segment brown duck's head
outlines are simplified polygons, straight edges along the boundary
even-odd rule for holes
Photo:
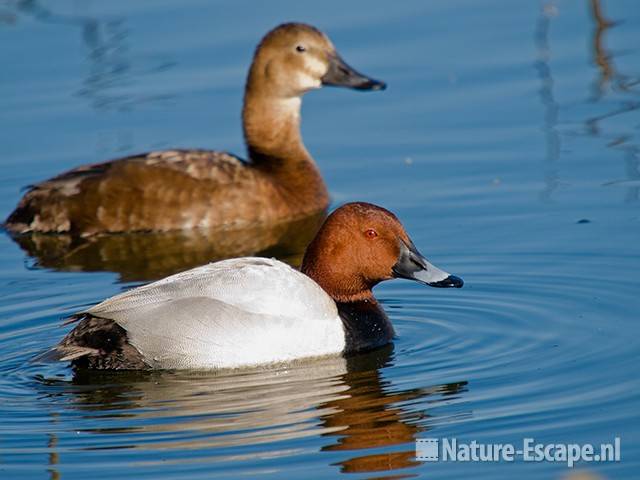
[[[360,90],[383,90],[387,84],[361,74],[344,62],[327,36],[313,26],[301,23],[285,23],[268,32],[257,47],[249,74],[248,89],[257,89],[266,95],[284,98],[298,97],[310,90],[319,88],[324,85],[338,86]]]

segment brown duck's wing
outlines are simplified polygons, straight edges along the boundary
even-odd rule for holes
[[[134,156],[97,164],[82,166],[34,186],[24,196],[16,209],[8,218],[5,226],[12,232],[68,232],[85,235],[110,232],[145,231],[165,231],[202,226],[207,227],[232,223],[260,221],[257,205],[262,195],[277,195],[276,189],[270,180],[244,161],[224,152],[196,150],[171,150]]]

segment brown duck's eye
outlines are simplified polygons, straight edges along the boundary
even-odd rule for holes
[[[369,238],[374,238],[378,236],[377,232],[373,229],[368,229],[365,231],[365,235]]]
[[[296,51],[301,53],[306,51],[306,47],[303,45],[297,45],[296,47]]]

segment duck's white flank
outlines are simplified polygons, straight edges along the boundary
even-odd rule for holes
[[[340,353],[345,347],[344,330],[334,301],[318,284],[304,274],[277,260],[264,258],[246,257],[213,263],[183,272],[110,298],[86,311],[94,316],[113,320],[127,331],[130,342],[153,368],[233,368]]]

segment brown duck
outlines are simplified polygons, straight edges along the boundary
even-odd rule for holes
[[[146,231],[167,231],[201,227],[238,226],[294,220],[326,210],[328,203],[328,192],[313,159],[304,146],[300,132],[301,97],[306,92],[328,84],[362,90],[381,90],[386,84],[358,73],[344,62],[327,36],[312,26],[288,22],[267,33],[258,46],[249,72],[244,96],[243,125],[249,159],[245,161],[226,152],[202,150],[175,150],[151,152],[101,163],[81,166],[32,187],[6,221],[5,228],[14,233],[40,232],[76,234],[86,236],[102,233]]]

